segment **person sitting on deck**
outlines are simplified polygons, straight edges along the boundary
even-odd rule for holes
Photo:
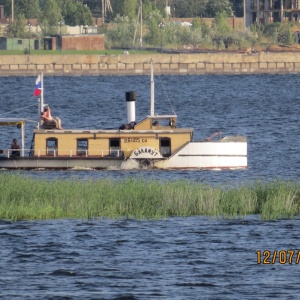
[[[51,114],[51,110],[49,106],[47,107],[45,107],[43,112],[41,118],[43,122],[43,125],[50,126],[54,126],[58,129],[64,129],[61,126],[61,122],[60,118],[57,117],[54,119]]]
[[[14,138],[12,143],[10,149],[14,149],[13,150],[11,153],[11,157],[19,157],[20,155],[20,147],[17,142],[17,139]],[[17,149],[19,150],[14,150]]]

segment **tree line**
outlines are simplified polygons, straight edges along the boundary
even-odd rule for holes
[[[93,23],[92,14],[89,8],[81,2],[70,0],[14,0],[14,22],[10,23],[7,29],[8,35],[18,36],[22,36],[26,35],[27,28],[23,25],[31,19],[37,19],[39,25],[42,29],[43,35],[48,35],[57,33],[58,27],[64,24],[72,26],[81,25],[92,25]],[[5,10],[6,17],[11,17],[12,0],[2,0]]]
[[[149,7],[149,6],[153,9],[158,9],[162,13],[164,12],[166,4],[171,7],[171,16],[178,18],[186,18],[207,17],[211,18],[215,17],[218,13],[222,11],[226,11],[230,14],[234,13],[238,18],[243,16],[243,0],[142,0],[143,6]],[[111,5],[114,11],[111,13],[111,17],[115,18],[117,14],[122,15],[121,13],[122,7],[136,7],[141,0],[110,0]],[[89,7],[94,14],[100,14],[102,9],[102,1],[96,0],[81,0],[81,2],[89,6]]]
[[[102,16],[102,0],[18,0],[14,0],[14,11],[16,15],[23,15],[25,19],[39,19],[45,16],[45,10],[49,8],[59,14],[60,12],[68,25],[82,25],[77,22],[88,22],[90,16],[86,14],[91,14],[96,17]],[[146,10],[159,10],[163,15],[167,3],[171,8],[171,16],[178,18],[215,17],[219,12],[226,11],[229,15],[233,14],[238,17],[243,17],[243,1],[239,0],[142,0],[142,3]],[[124,16],[124,13],[129,16],[137,12],[139,4],[141,0],[109,0],[112,10],[107,13],[108,21],[115,18],[118,15]],[[4,6],[5,10],[5,17],[11,17],[12,3],[13,0],[1,0],[0,4]]]
[[[51,35],[56,34],[62,29],[62,25],[76,26],[77,25],[93,25],[93,17],[102,17],[102,1],[98,0],[3,0],[1,2],[5,9],[5,16],[10,18],[12,14],[12,1],[14,2],[14,21],[8,25],[6,35],[18,37],[37,34],[29,30],[29,26],[23,24],[29,24],[29,19],[37,19],[43,35]],[[120,17],[127,18],[132,22],[136,22],[137,17],[139,13],[140,3],[142,3],[143,9],[143,17],[145,24],[153,22],[154,18],[159,23],[167,16],[165,10],[166,4],[171,5],[171,16],[180,18],[185,17],[193,18],[200,17],[215,17],[221,12],[229,16],[233,15],[234,2],[229,2],[232,1],[238,2],[236,0],[156,0],[105,0],[105,7],[109,3],[112,9],[105,12],[105,21],[108,23],[120,22]]]
[[[233,29],[228,22],[228,17],[241,16],[243,9],[241,0],[110,0],[106,0],[105,4],[110,4],[112,9],[105,12],[105,25],[98,28],[98,32],[106,34],[106,48],[118,47],[122,48],[141,47],[161,47],[176,48],[185,45],[195,48],[199,47],[212,49],[240,49],[246,47],[251,47],[260,42],[264,35],[268,35],[271,42],[290,44],[293,43],[293,36],[289,24],[273,24],[264,26],[259,24],[253,25],[250,29],[240,28]],[[93,25],[93,16],[102,17],[102,1],[96,0],[14,0],[14,21],[8,25],[5,35],[19,37],[26,37],[35,35],[39,37],[48,35],[59,34],[65,25],[75,26],[80,25]],[[165,11],[166,2],[171,5],[171,17],[186,18],[193,18],[192,26],[182,26],[177,22],[172,22]],[[31,19],[37,19],[42,33],[30,31],[30,27],[25,24]],[[6,17],[11,15],[11,0],[1,0],[1,4],[5,6]],[[202,17],[214,17],[213,24],[209,26],[203,22]],[[143,7],[143,24],[139,23],[140,3]]]

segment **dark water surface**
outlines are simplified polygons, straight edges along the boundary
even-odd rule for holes
[[[300,292],[299,282],[300,265],[296,258],[299,250],[299,220],[285,220],[268,222],[260,221],[254,216],[250,216],[243,220],[212,220],[201,217],[173,218],[159,221],[109,220],[76,220],[25,222],[0,222],[1,256],[0,299],[297,299]],[[271,250],[273,255],[275,250],[295,250],[295,255],[289,265],[289,259],[276,260],[275,264],[258,264],[256,251]]]
[[[214,299],[296,299],[300,292],[299,283],[300,267],[296,260],[300,244],[298,230],[299,220],[262,221],[258,216],[249,216],[245,219],[230,220],[208,219],[203,217],[175,218],[155,221],[115,220],[54,220],[29,222],[25,221],[15,222],[0,221],[0,299]],[[178,180],[185,179],[217,185],[229,184],[236,185],[261,180],[265,181],[277,179],[300,181],[300,97],[299,93],[300,75],[262,75],[212,76],[166,76],[156,77],[156,113],[169,114],[175,111],[178,116],[178,127],[194,127],[194,140],[202,140],[220,130],[225,135],[246,135],[248,139],[248,169],[239,171],[197,171],[125,170],[40,171],[20,172],[24,176],[31,176],[35,178],[60,179],[76,178],[84,179],[110,178],[117,181],[130,176],[163,180]],[[84,128],[88,129],[117,128],[127,121],[125,91],[135,90],[137,94],[136,111],[137,121],[149,114],[150,82],[148,76],[99,77],[45,77],[45,100],[52,108],[53,114],[61,117],[64,128]],[[0,77],[0,117],[24,117],[32,120],[37,119],[38,111],[37,99],[32,96],[35,85],[35,77]],[[273,257],[276,250],[296,250],[290,265],[288,258],[279,260],[269,264],[257,263],[257,250],[270,250]],[[20,137],[15,127],[0,128],[0,148],[8,148],[13,137]],[[28,122],[26,126],[26,147],[30,147],[34,122]]]

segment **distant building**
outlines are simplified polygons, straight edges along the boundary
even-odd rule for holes
[[[276,22],[295,22],[299,23],[300,11],[300,0],[244,0],[245,24],[246,27],[248,27],[252,24],[256,23],[265,24]]]
[[[36,38],[27,38],[7,37],[0,37],[0,50],[20,50],[25,52],[29,52],[32,50],[38,50],[40,47],[40,40]]]
[[[43,39],[44,43],[44,50],[105,50],[104,35],[94,34],[80,34],[76,35],[57,35],[49,37],[46,37]]]

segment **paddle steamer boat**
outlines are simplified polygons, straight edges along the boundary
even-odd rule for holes
[[[58,129],[38,123],[38,128],[34,130],[31,148],[26,150],[24,143],[24,133],[25,119],[0,119],[0,126],[9,126],[14,125],[21,129],[21,142],[20,157],[11,157],[11,149],[3,149],[0,158],[0,168],[15,169],[68,169],[79,168],[104,169],[143,168],[174,169],[235,169],[247,167],[247,141],[245,136],[225,136],[218,139],[207,139],[203,141],[193,141],[193,128],[177,128],[177,115],[158,115],[154,113],[154,86],[153,65],[151,61],[151,87],[150,114],[142,120],[137,122],[135,118],[135,104],[136,96],[134,91],[126,92],[127,112],[127,123],[114,130],[94,130]],[[44,110],[43,91],[43,85],[41,85],[40,111]]]

